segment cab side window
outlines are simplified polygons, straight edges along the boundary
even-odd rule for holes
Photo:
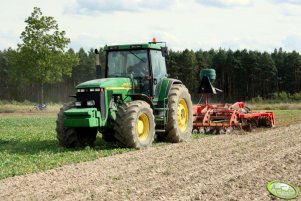
[[[162,55],[161,51],[159,50],[151,50],[151,61],[153,72],[153,73],[154,78],[158,79],[159,82],[162,78],[166,77],[166,68],[165,59]]]

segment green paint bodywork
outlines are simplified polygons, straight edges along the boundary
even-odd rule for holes
[[[64,124],[67,127],[96,127],[101,128],[113,127],[113,123],[116,119],[118,107],[123,104],[133,100],[131,95],[135,94],[134,84],[132,78],[120,77],[114,78],[107,78],[91,80],[80,84],[76,86],[77,93],[80,93],[81,90],[85,91],[92,89],[102,89],[98,92],[103,96],[103,104],[100,109],[91,107],[85,108],[77,108],[75,107],[64,112],[65,117]],[[154,87],[156,87],[155,93],[150,99],[154,112],[156,124],[165,126],[167,118],[167,97],[170,86],[174,81],[181,83],[180,81],[163,77],[162,77]],[[109,46],[105,46],[104,50],[108,51],[135,49],[146,49],[161,50],[161,45],[150,43],[145,43],[147,44]]]
[[[125,87],[126,84],[127,88],[131,87],[131,82],[130,78],[104,78],[102,79],[98,79],[92,80],[85,82],[82,83],[76,86],[76,89],[87,88],[104,88],[121,87]]]
[[[97,79],[85,82],[80,84],[76,86],[76,89],[89,89],[102,88],[104,89],[105,105],[106,108],[109,108],[110,101],[114,95],[119,95],[122,102],[131,102],[131,97],[127,96],[133,92],[132,87],[132,83],[130,78],[104,78],[102,79]],[[115,119],[117,110],[111,109],[110,108],[110,112],[106,112],[106,116],[102,119],[100,113],[96,108],[73,108],[64,112],[65,116],[64,125],[68,127],[103,127],[107,125],[109,115]]]
[[[100,122],[99,118],[100,116],[100,112],[95,108],[73,108],[64,112],[65,116],[69,117],[67,118],[65,118],[64,123],[65,126],[70,127],[98,127],[100,126]]]
[[[64,125],[68,127],[104,127],[108,126],[109,122],[109,117],[114,120],[116,119],[117,109],[117,105],[111,105],[110,107],[110,102],[113,96],[116,95],[120,96],[120,100],[124,103],[132,101],[132,99],[130,96],[133,92],[132,86],[130,78],[106,78],[102,79],[98,79],[89,81],[79,84],[76,89],[104,88],[105,106],[109,110],[106,114],[105,118],[101,118],[100,112],[95,108],[73,108],[68,110],[64,112],[65,118]],[[158,84],[158,88],[157,92],[152,100],[154,107],[155,119],[157,125],[166,125],[166,113],[168,109],[167,105],[168,99],[167,97],[171,80],[172,79],[164,78]]]
[[[158,102],[164,102],[164,100],[167,96],[168,91],[168,87],[170,80],[171,79],[166,79],[168,78],[164,79],[163,79],[160,84],[159,88],[160,90],[158,94],[156,94],[158,98]]]

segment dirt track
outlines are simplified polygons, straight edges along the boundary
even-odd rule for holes
[[[301,124],[275,129],[258,133],[254,132],[246,135],[221,135],[190,141],[186,143],[168,145],[141,151],[136,151],[83,163],[66,166],[39,173],[5,179],[0,181],[0,200],[271,200],[272,198],[266,190],[266,184],[273,179],[279,179],[301,186]]]

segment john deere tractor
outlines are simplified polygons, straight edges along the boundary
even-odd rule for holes
[[[102,134],[103,139],[107,141],[114,141],[121,146],[142,149],[149,147],[154,140],[155,135],[160,139],[175,143],[185,141],[190,137],[192,128],[192,106],[191,97],[188,90],[180,80],[168,78],[166,70],[165,58],[168,53],[167,46],[163,43],[155,41],[143,44],[120,45],[112,46],[105,46],[106,60],[105,67],[100,67],[99,62],[99,55],[96,49],[96,79],[82,83],[76,86],[76,95],[74,95],[75,101],[66,105],[59,111],[56,123],[57,138],[60,145],[68,148],[73,147],[93,146],[98,132]]]

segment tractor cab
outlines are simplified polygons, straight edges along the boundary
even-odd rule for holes
[[[105,47],[106,55],[105,78],[115,78],[126,77],[132,80],[133,89],[134,93],[143,94],[150,97],[154,97],[157,92],[156,87],[157,88],[159,82],[163,79],[167,77],[165,60],[166,52],[167,48],[159,45],[155,42],[145,44],[131,45],[107,46]]]

